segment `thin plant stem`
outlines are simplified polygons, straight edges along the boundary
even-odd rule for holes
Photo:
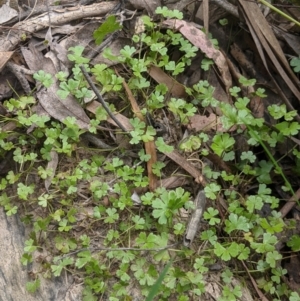
[[[260,138],[254,130],[248,125],[246,125],[250,133],[261,145],[267,154],[269,158],[275,167],[279,174],[280,174],[289,190],[292,192],[293,196],[295,196],[295,193],[290,183],[285,176],[281,168],[278,164],[274,157],[272,155],[269,150],[265,144]],[[299,206],[299,202],[297,202],[298,204]],[[243,124],[246,124],[246,120],[245,123]]]
[[[286,14],[282,11],[277,8],[271,4],[264,0],[258,0],[258,2],[260,2],[271,9],[272,10],[279,14],[285,18],[299,26],[300,26],[300,23],[296,20],[290,16]]]

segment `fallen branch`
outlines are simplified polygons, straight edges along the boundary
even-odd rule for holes
[[[70,9],[70,8],[61,9],[57,11],[53,10],[48,13],[43,14],[25,21],[18,23],[12,27],[9,33],[4,39],[0,40],[0,51],[9,51],[14,49],[29,33],[32,34],[36,32],[49,27],[49,16],[51,21],[51,26],[59,26],[66,23],[82,18],[93,17],[104,15],[110,12],[119,2],[113,1],[115,2],[102,2],[87,6],[81,6]]]

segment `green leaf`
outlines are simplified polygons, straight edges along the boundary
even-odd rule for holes
[[[48,204],[48,200],[52,199],[52,196],[51,196],[47,194],[43,194],[45,195],[41,195],[38,199],[39,200],[38,204],[42,207],[46,208]]]
[[[254,86],[256,82],[256,79],[251,79],[247,80],[245,77],[241,76],[239,79],[239,81],[242,85],[246,87],[250,86]]]
[[[119,270],[117,270],[116,275],[122,280],[120,281],[126,282],[130,282],[128,281],[132,278],[127,274],[128,264],[123,264],[121,265]]]
[[[155,234],[151,233],[149,233],[148,237],[147,234],[145,232],[141,232],[136,240],[136,244],[140,246],[141,248],[148,249],[156,247],[156,243],[157,237]]]
[[[94,31],[93,36],[97,45],[100,45],[106,35],[114,32],[122,28],[122,27],[116,20],[116,16],[114,15],[110,15],[105,21],[105,22],[101,24],[99,28]]]
[[[290,62],[290,66],[295,68],[293,68],[293,69],[295,73],[296,73],[300,72],[300,56],[298,57],[291,58],[293,59]]]
[[[138,154],[140,159],[145,162],[148,162],[150,160],[151,156],[150,154],[146,154],[144,149],[141,149]]]
[[[34,240],[32,239],[28,239],[30,240],[26,240],[25,243],[24,251],[26,252],[30,252],[30,253],[35,251],[37,248],[38,247],[34,245]]]
[[[135,52],[136,52],[136,48],[126,45],[121,51],[120,49],[120,54],[124,56],[125,58],[130,59]]]
[[[208,165],[205,165],[202,169],[203,174],[208,178],[211,179],[218,179],[219,175],[220,177],[220,172],[213,171]],[[224,179],[223,175],[222,176]]]
[[[229,135],[228,133],[222,133],[214,136],[212,145],[211,146],[211,147],[216,154],[221,157],[224,152],[231,150],[235,142],[234,138]]]
[[[61,260],[60,260],[58,265],[51,265],[51,269],[55,277],[56,275],[56,277],[60,276],[62,269],[68,265],[74,264],[73,263],[73,259],[69,257],[68,257]],[[56,262],[55,260],[54,262]]]
[[[152,22],[151,18],[148,16],[144,15],[140,17],[143,22],[147,27],[151,29],[154,28],[155,24],[156,23]]]
[[[178,235],[182,235],[184,233],[185,229],[186,229],[184,224],[180,223],[178,223],[173,226],[174,232],[174,234]]]
[[[61,232],[65,231],[66,232],[67,232],[72,229],[72,226],[68,226],[68,220],[66,219],[62,219],[59,223],[58,231],[59,230]]]
[[[97,301],[98,299],[95,295],[91,288],[87,286],[86,286],[83,291],[83,301]],[[108,300],[111,301],[117,301],[120,299],[114,298],[112,300],[112,297]]]
[[[174,76],[175,76],[183,72],[184,70],[185,64],[183,62],[179,62],[176,66],[174,61],[169,61],[169,63],[165,65],[165,69],[168,70],[173,71],[172,74]]]
[[[228,250],[229,252],[232,257],[237,257],[237,256],[239,253],[239,245],[235,242],[233,242],[229,245]]]
[[[67,79],[68,75],[68,73],[66,72],[61,71],[59,72],[54,76],[60,81],[65,81]]]
[[[286,136],[295,135],[297,135],[300,129],[300,124],[297,122],[288,122],[284,121],[284,122],[279,123],[276,125],[275,126],[280,132],[281,133]]]
[[[156,14],[160,14],[166,18],[175,18],[180,20],[183,19],[183,13],[176,9],[174,10],[170,10],[165,6],[163,7],[157,7],[155,11]]]
[[[274,119],[279,119],[283,117],[286,113],[287,112],[286,107],[286,105],[285,104],[279,105],[281,106],[277,105],[273,104],[273,105],[268,106],[268,110],[272,117],[274,117]]]
[[[270,195],[271,193],[272,192],[270,188],[266,188],[268,187],[264,184],[259,184],[258,195]]]
[[[196,258],[193,267],[201,273],[204,273],[209,271],[209,270],[205,265],[205,263],[204,258]]]
[[[276,266],[277,261],[281,260],[282,259],[282,255],[281,254],[280,255],[278,251],[274,250],[275,251],[268,252],[266,255],[266,262],[273,268],[277,267]]]
[[[264,93],[265,91],[266,90],[262,88],[258,88],[255,93],[255,94],[261,98],[264,98],[268,96]]]
[[[163,176],[162,175],[161,171],[166,165],[166,164],[160,161],[156,161],[152,166],[152,170],[155,175],[159,177]]]
[[[210,59],[206,58],[204,58],[201,62],[201,67],[204,71],[208,71],[210,69],[210,65],[211,67],[214,63],[214,61]]]
[[[261,210],[261,207],[262,209],[264,203],[262,198],[258,196],[252,195],[248,197],[246,201],[247,210],[251,213],[255,212],[253,211],[256,210]]]
[[[36,292],[40,286],[41,283],[39,278],[31,282],[27,282],[26,285],[26,289],[29,293],[33,293],[32,294]]]
[[[135,229],[140,230],[140,229],[144,229],[145,227],[145,219],[137,215],[136,215],[132,217],[132,220],[135,224]]]
[[[217,184],[213,183],[211,183],[207,185],[204,189],[204,190],[206,197],[211,199],[214,200],[217,198],[217,194],[215,193],[219,193],[221,189],[221,186]]]
[[[254,163],[256,159],[256,157],[253,153],[252,151],[245,151],[247,152],[242,152],[241,156],[241,160],[247,160],[251,163]]]
[[[155,144],[160,152],[165,153],[171,153],[174,149],[174,147],[170,145],[167,145],[164,141],[162,137],[158,137],[155,142]]]
[[[229,250],[221,245],[220,243],[216,242],[214,246],[214,253],[223,260],[225,261],[229,261],[231,258],[231,256]]]
[[[55,244],[56,248],[62,252],[63,253],[67,253],[71,251],[69,250],[75,250],[77,247],[76,240],[74,239],[68,238],[70,239],[65,239],[64,237],[60,236],[56,236],[55,239]]]
[[[32,184],[29,186],[27,186],[22,183],[18,183],[18,185],[17,192],[19,197],[23,200],[27,200],[29,195],[33,193],[34,191],[34,185]]]
[[[10,207],[5,206],[5,210],[7,210],[6,213],[7,216],[9,216],[13,215],[17,213],[18,207],[16,206],[11,207],[9,206]]]
[[[291,248],[294,252],[298,252],[300,249],[300,236],[295,234],[296,235],[291,236],[287,243],[288,246],[291,247]]]
[[[243,244],[239,244],[239,251],[240,253],[238,257],[236,257],[240,260],[245,260],[249,258],[250,250],[251,249],[247,247]]]
[[[209,241],[213,246],[217,240],[217,237],[214,231],[210,230],[206,230],[201,233],[201,239],[205,241]]]
[[[54,81],[51,74],[46,73],[42,70],[39,71],[35,73],[34,72],[33,78],[40,82],[47,88],[49,88],[52,84]]]
[[[228,24],[228,19],[224,18],[225,19],[220,19],[219,22],[222,26],[224,26]]]
[[[167,222],[177,211],[180,208],[188,201],[189,196],[190,195],[181,188],[177,188],[176,190],[167,191],[164,189],[160,189],[160,197],[155,199],[152,204],[152,206],[154,209],[152,213],[153,216],[158,219],[159,224],[166,224]]]
[[[89,63],[90,60],[84,57],[83,55],[84,47],[82,46],[74,46],[76,47],[71,47],[67,50],[72,53],[68,54],[68,59],[71,61],[75,62],[77,64],[85,64]]]
[[[185,139],[180,143],[179,147],[180,149],[185,151],[186,152],[191,152],[197,150],[201,147],[202,143],[201,138],[198,136],[191,135]]]
[[[222,272],[221,276],[223,281],[227,284],[231,283],[232,281],[233,274],[227,267],[224,272]]]
[[[147,142],[155,140],[154,139],[154,135],[155,137],[156,133],[155,129],[151,126],[147,126],[145,133],[141,136],[143,142]]]
[[[233,97],[238,97],[238,94],[241,90],[241,88],[237,87],[233,87],[229,89],[230,93]]]
[[[181,48],[180,46],[179,50],[185,52],[185,56],[184,57],[186,64],[189,64],[187,58],[190,58],[195,57],[198,50],[198,48],[197,47],[192,45],[189,41],[185,40],[180,40]]]
[[[107,223],[113,223],[119,218],[119,214],[117,212],[116,208],[108,208],[106,211],[107,215],[109,215],[105,218],[104,222]]]
[[[289,301],[300,301],[300,297],[298,293],[296,292],[291,292],[290,296]]]
[[[226,228],[225,226],[225,230],[229,235],[232,231],[237,230],[241,230],[245,232],[248,232],[252,226],[250,222],[243,216],[238,216],[237,214],[231,213],[228,218],[225,222]]]
[[[235,105],[235,106],[239,111],[244,110],[246,111],[244,112],[249,112],[249,111],[247,107],[250,101],[250,99],[246,97],[242,98],[238,98],[234,105]]]
[[[23,265],[27,265],[32,262],[32,255],[27,253],[25,253],[22,255],[21,262]]]
[[[272,182],[272,180],[270,176],[270,171],[272,170],[273,166],[274,165],[270,162],[264,161],[266,160],[263,160],[259,161],[258,165],[260,166],[255,169],[258,176],[257,179],[260,183],[271,184]]]
[[[179,98],[178,99],[174,98],[171,98],[171,99],[168,103],[169,110],[173,112],[174,114],[179,116],[181,121],[183,124],[187,124],[189,120],[188,117],[190,117],[194,115],[194,114],[197,110],[192,103],[188,103],[184,100]]]
[[[163,56],[166,55],[168,49],[165,47],[165,43],[164,42],[161,42],[157,43],[153,43],[150,45],[150,49],[154,52],[157,52]],[[172,70],[174,70],[173,68]]]
[[[251,247],[251,248],[255,249],[257,253],[264,253],[271,252],[275,250],[275,246],[278,241],[278,239],[273,235],[269,233],[264,233],[263,236],[263,241],[262,243],[252,242],[250,243]]]
[[[91,254],[89,250],[85,251],[84,251],[77,254],[77,258],[78,257],[75,263],[75,266],[79,268],[79,269],[86,265],[90,260],[91,262],[92,256],[91,258]]]
[[[203,215],[204,219],[209,220],[209,224],[212,225],[212,226],[217,224],[220,223],[221,220],[220,219],[215,217],[215,216],[219,215],[219,214],[218,210],[215,209],[211,207],[209,207],[204,213]]]

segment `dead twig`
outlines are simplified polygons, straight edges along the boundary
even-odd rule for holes
[[[17,78],[20,83],[26,94],[27,95],[31,94],[31,89],[27,80],[24,74],[32,74],[36,71],[31,71],[23,67],[18,65],[11,62],[7,62],[6,66]]]
[[[225,0],[211,0],[211,2],[216,4],[222,8],[227,12],[233,15],[234,17],[239,18],[238,9],[237,7]]]
[[[298,201],[300,198],[300,187],[296,192],[294,196],[289,199],[284,206],[280,210],[282,218],[285,217]]]
[[[103,98],[94,84],[87,72],[84,66],[80,66],[80,68],[84,76],[92,89],[96,95],[98,99],[98,100],[102,105],[108,114],[113,120],[117,125],[120,128],[125,132],[127,132],[126,128],[123,126],[110,110],[108,106],[106,104]]]
[[[48,13],[50,14],[43,14],[25,21],[18,23],[12,27],[10,32],[4,39],[0,40],[0,51],[6,51],[13,50],[17,45],[20,42],[26,38],[29,32],[32,34],[36,32],[49,27],[49,16],[51,19],[51,23],[52,27],[61,25],[81,18],[92,17],[104,15],[110,12],[119,2],[114,1],[112,2],[102,2],[87,6],[78,7],[77,10],[70,10],[66,9],[58,10],[53,10]]]

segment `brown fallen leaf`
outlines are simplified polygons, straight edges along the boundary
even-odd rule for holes
[[[239,0],[239,6],[255,43],[260,56],[265,67],[276,87],[278,92],[283,99],[290,110],[294,110],[294,109],[288,98],[285,96],[278,83],[274,77],[270,68],[273,65],[277,72],[293,93],[298,99],[300,102],[300,83],[299,81],[291,69],[287,61],[279,43],[272,30],[271,29],[269,24],[260,10],[256,2],[252,2]],[[300,117],[296,116],[297,120],[300,121]],[[273,64],[268,63],[268,58]]]
[[[224,130],[218,116],[213,113],[212,113],[208,116],[207,116],[196,114],[193,116],[189,118],[188,130],[189,129],[194,130],[197,132],[202,131],[206,132],[212,130],[212,129],[218,132],[224,132]]]
[[[178,151],[174,150],[170,153],[165,153],[165,155],[171,159],[176,163],[182,168],[188,172],[195,180],[198,183],[205,187],[206,185],[206,181],[201,172],[196,168],[179,153]]]
[[[14,2],[8,2],[7,5],[5,1],[2,1],[0,7],[0,24],[4,24],[9,21],[13,19],[13,18],[18,16],[18,8],[16,7],[12,7],[14,6],[10,4]]]
[[[37,96],[41,105],[48,114],[54,118],[62,122],[68,117],[76,117],[76,123],[80,129],[88,129],[90,121],[84,110],[74,97],[70,96],[63,100],[58,97],[56,93],[59,88],[57,82],[50,87],[51,88],[45,89],[41,89],[38,93],[37,91]]]
[[[216,49],[206,35],[199,29],[194,26],[193,23],[190,23],[183,20],[177,20],[171,19],[163,22],[163,24],[171,28],[175,29],[179,31],[195,46],[199,48],[202,52],[206,54],[206,56],[214,61],[221,75],[222,80],[228,94],[229,90],[232,86],[232,81],[226,59],[222,52]]]
[[[279,37],[287,42],[288,45],[292,48],[294,52],[299,54],[300,52],[300,40],[298,35],[292,34],[289,33],[283,30],[282,28],[273,26],[273,29],[277,37]]]
[[[51,56],[47,58],[39,51],[33,45],[29,45],[29,49],[22,49],[22,53],[30,70],[43,70],[48,73],[52,75],[52,78],[56,81],[48,88],[43,88],[36,93],[39,103],[44,110],[43,114],[47,113],[50,116],[62,122],[68,117],[75,117],[76,123],[80,129],[89,129],[90,120],[85,111],[75,98],[73,96],[69,96],[65,99],[60,99],[57,94],[57,92],[59,89],[59,83],[55,76],[56,73],[59,68],[59,64],[54,62],[56,61],[51,59]],[[48,57],[50,54],[54,53],[48,53]]]
[[[155,66],[151,66],[148,70],[149,75],[153,78],[156,82],[165,84],[167,87],[169,92],[172,96],[180,98],[184,98],[187,97],[187,94],[184,86],[168,75],[160,68]]]
[[[190,182],[189,181],[185,176],[172,176],[161,180],[159,186],[162,187],[167,188],[165,189],[170,189],[180,187],[182,187]]]
[[[12,56],[14,52],[13,51],[5,52],[1,51],[0,54],[0,71],[4,68],[5,64],[9,61]]]

